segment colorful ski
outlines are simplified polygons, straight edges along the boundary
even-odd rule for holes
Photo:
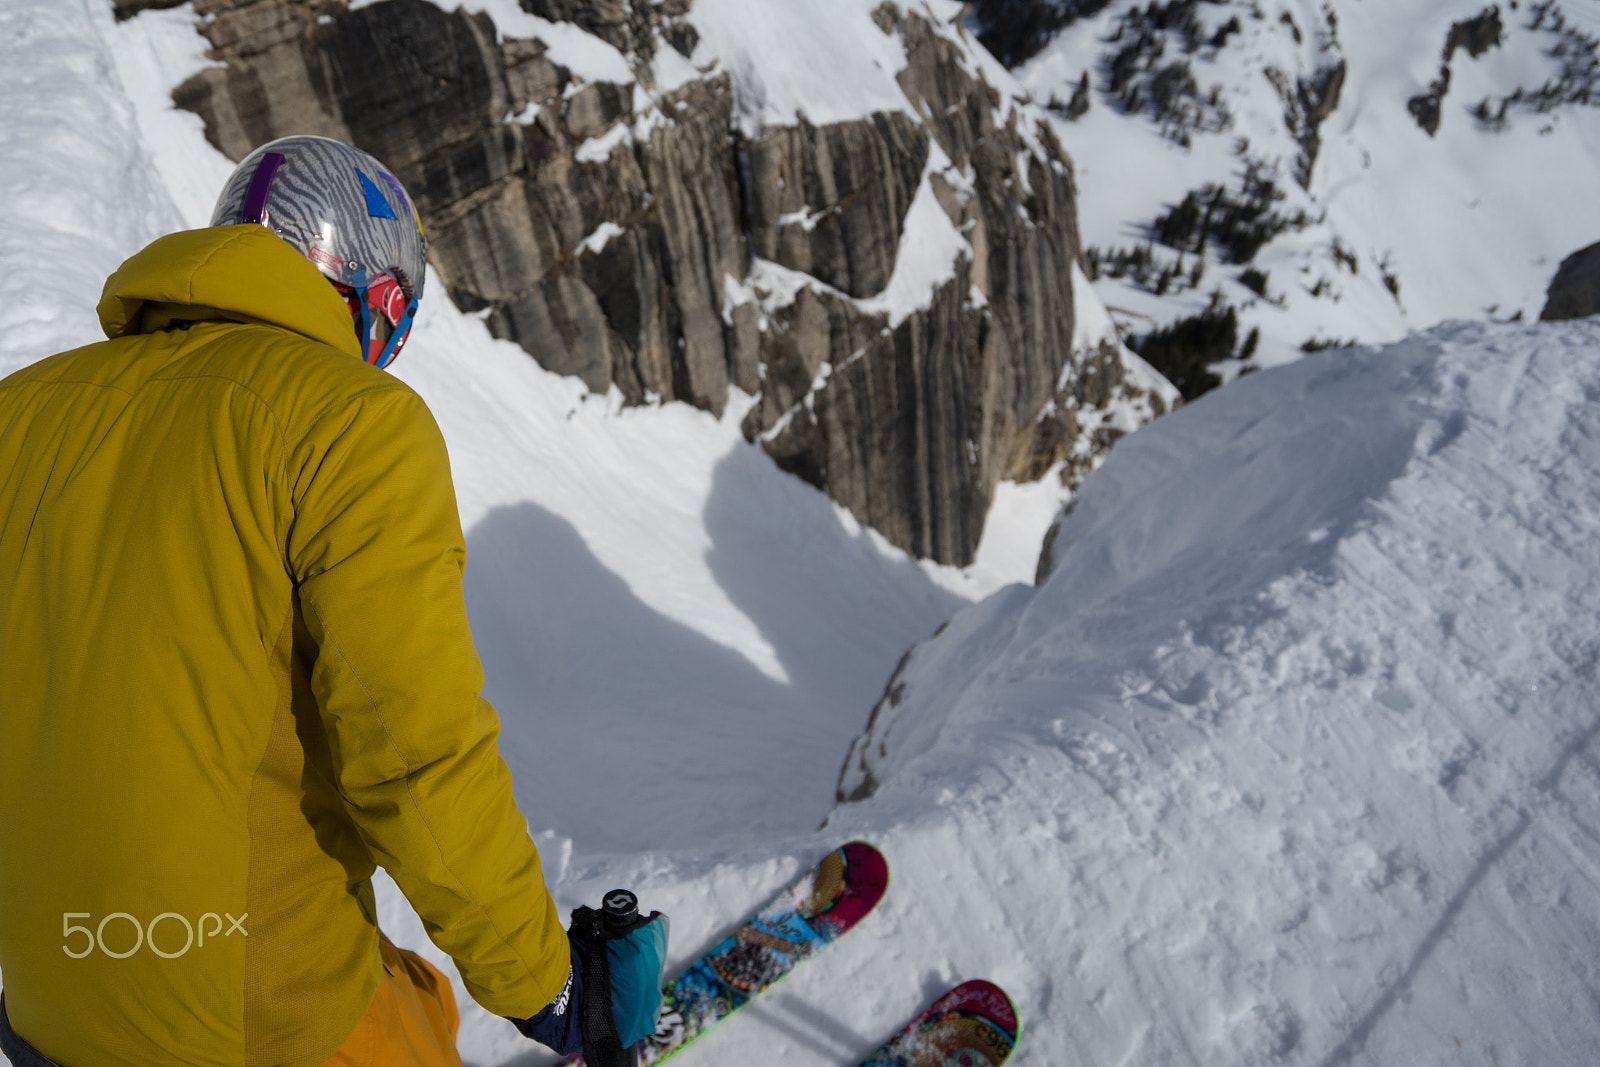
[[[1011,1055],[1020,1031],[1015,1005],[1003,990],[986,980],[967,981],[946,993],[859,1066],[864,1067],[998,1067]]]
[[[861,921],[881,899],[888,882],[888,864],[876,848],[863,842],[851,842],[829,854],[811,871],[772,900],[760,912],[683,971],[663,989],[664,1000],[656,1035],[643,1043],[639,1063],[650,1066],[668,1058]]]

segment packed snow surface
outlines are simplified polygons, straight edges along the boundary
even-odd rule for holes
[[[834,825],[893,828],[883,843],[904,891],[910,855],[929,897],[906,925],[947,921],[984,949],[988,974],[1020,992],[1031,1063],[1591,1063],[1600,1031],[1595,995],[1600,942],[1600,770],[1591,743],[1600,728],[1600,630],[1600,377],[1591,360],[1600,324],[1556,327],[1449,325],[1382,350],[1327,354],[1247,378],[1133,435],[1082,488],[1052,544],[1053,573],[1039,589],[1015,587],[959,614],[940,637],[918,649],[896,681],[902,697],[876,719],[867,767],[883,784],[872,802],[840,812]],[[951,959],[945,947],[912,960]]]
[[[469,547],[468,602],[522,802],[563,908],[626,884],[673,918],[673,963],[704,949],[834,845],[855,836],[878,843],[893,868],[887,898],[860,927],[681,1057],[692,1064],[851,1065],[957,980],[990,977],[1017,998],[1025,1029],[1015,1064],[1587,1064],[1600,1041],[1600,763],[1596,763],[1600,589],[1600,326],[1444,326],[1385,349],[1335,352],[1250,376],[1128,437],[1084,487],[1051,543],[1049,578],[1039,587],[1003,582],[1032,574],[1036,541],[1009,526],[1055,504],[1018,490],[997,511],[977,566],[965,573],[910,562],[740,439],[738,403],[722,421],[678,405],[628,410],[550,374],[442,301],[430,301],[398,372],[427,398],[449,439]],[[0,371],[95,337],[91,306],[105,273],[164,229],[206,220],[209,184],[229,170],[159,85],[205,61],[180,33],[187,11],[148,12],[117,27],[98,0],[15,0],[0,11],[0,89],[10,106],[0,118],[0,194],[13,209],[0,233]],[[464,1059],[479,1066],[549,1061],[459,991]],[[871,798],[829,811],[836,770],[906,647],[919,640],[872,725]],[[386,884],[380,906],[389,933],[441,961],[401,897]]]

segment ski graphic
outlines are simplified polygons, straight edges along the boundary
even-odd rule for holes
[[[944,994],[858,1067],[997,1067],[1006,1061],[1014,1049],[1020,1030],[1015,1004],[1001,988],[985,980],[970,980]]]
[[[870,844],[854,840],[828,854],[804,876],[776,896],[754,916],[665,985],[656,1034],[640,1043],[639,1064],[649,1066],[666,1060],[859,923],[881,899],[888,884],[888,864],[880,852]],[[582,1063],[582,1057],[572,1057],[567,1063]]]

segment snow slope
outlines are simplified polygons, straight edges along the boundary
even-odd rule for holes
[[[0,126],[0,184],[6,208],[0,230],[5,249],[0,288],[0,374],[7,373],[69,341],[99,335],[93,307],[106,274],[151,236],[181,226],[180,218],[155,176],[128,97],[112,89],[117,77],[113,58],[98,33],[110,24],[109,8],[82,2],[59,4],[6,4],[0,7],[0,101],[5,101]]]
[[[1385,349],[1323,354],[1242,380],[1133,435],[1084,486],[1053,542],[1054,572],[1039,589],[1015,587],[959,614],[940,637],[918,648],[898,680],[903,698],[875,721],[868,766],[884,784],[870,803],[840,810],[835,825],[893,827],[886,850],[918,865],[897,875],[923,889],[919,918],[952,917],[998,981],[1023,989],[1032,1063],[1590,1064],[1600,1038],[1600,766],[1592,743],[1600,728],[1600,631],[1600,373],[1592,363],[1600,322],[1557,327],[1448,325]]]
[[[948,983],[986,975],[1017,995],[1026,1030],[1015,1064],[1588,1064],[1598,1040],[1600,769],[1594,755],[1600,556],[1600,376],[1591,358],[1600,327],[1443,327],[1385,350],[1330,353],[1249,377],[1127,438],[1085,486],[1053,544],[1054,572],[1041,588],[1012,584],[960,612],[907,662],[898,704],[879,716],[878,794],[827,815],[835,769],[902,651],[968,601],[1032,570],[1034,539],[997,529],[984,564],[965,574],[915,564],[851,524],[825,498],[777,472],[737,435],[738,410],[719,421],[681,406],[624,410],[549,374],[441,301],[429,306],[397,370],[429,399],[450,441],[469,546],[469,602],[520,793],[563,907],[626,883],[674,918],[673,960],[686,960],[841,839],[864,835],[886,850],[895,873],[888,897],[862,927],[682,1058],[692,1064],[852,1064]],[[0,196],[16,208],[0,228],[0,370],[95,336],[88,304],[116,262],[168,227],[201,221],[226,163],[205,146],[196,122],[167,108],[162,84],[200,63],[181,9],[114,25],[98,0],[13,0],[0,10],[0,95]],[[531,1045],[462,997],[464,1058],[475,1065],[548,1062]],[[386,930],[439,959],[393,887],[379,887]]]
[[[1131,248],[1151,240],[1153,220],[1209,181],[1237,190],[1248,161],[1276,171],[1281,213],[1306,212],[1312,224],[1277,236],[1254,259],[1268,277],[1264,298],[1238,283],[1242,268],[1210,247],[1199,286],[1159,296],[1127,279],[1101,278],[1095,288],[1127,333],[1137,335],[1201,310],[1219,284],[1225,299],[1240,308],[1240,341],[1252,326],[1262,331],[1256,366],[1297,358],[1305,341],[1388,341],[1452,317],[1473,320],[1537,319],[1559,260],[1600,237],[1600,106],[1567,105],[1548,112],[1513,106],[1500,130],[1478,122],[1469,110],[1481,100],[1538,88],[1562,69],[1551,19],[1532,30],[1534,3],[1500,4],[1504,41],[1476,58],[1458,49],[1435,136],[1423,132],[1406,105],[1437,79],[1450,27],[1489,9],[1486,0],[1218,0],[1190,3],[1208,39],[1235,18],[1241,29],[1222,45],[1186,53],[1177,31],[1169,31],[1160,64],[1187,60],[1202,94],[1217,86],[1229,119],[1225,129],[1193,133],[1187,147],[1163,135],[1147,111],[1130,115],[1110,92],[1106,58],[1130,38],[1124,24],[1139,0],[1115,0],[1103,11],[1069,25],[1039,54],[1014,73],[1038,101],[1066,100],[1085,71],[1093,87],[1089,112],[1075,122],[1056,114],[1056,132],[1075,161],[1080,187],[1080,217],[1086,246]],[[1270,73],[1276,70],[1292,85],[1341,60],[1348,65],[1337,107],[1321,125],[1321,149],[1304,190],[1293,179],[1300,147],[1285,120],[1286,104]],[[1600,31],[1600,8],[1587,0],[1560,3],[1566,24],[1593,37]],[[1176,251],[1156,246],[1165,263],[1177,261]],[[1399,283],[1396,295],[1383,284],[1385,270]],[[1226,363],[1217,369],[1228,378],[1239,366]]]

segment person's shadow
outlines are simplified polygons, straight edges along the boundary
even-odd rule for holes
[[[487,675],[485,694],[501,713],[501,750],[513,769],[519,803],[533,830],[555,829],[587,853],[703,848],[812,831],[831,809],[839,766],[906,647],[925,638],[963,602],[931,581],[915,561],[887,557],[863,531],[847,531],[824,496],[802,483],[773,479],[769,461],[755,449],[736,449],[718,465],[703,519],[712,543],[706,560],[722,592],[752,623],[782,669],[767,674],[745,656],[651,607],[597,559],[572,523],[533,502],[498,508],[469,532],[465,588],[474,635]]]
[[[635,596],[623,580],[598,561],[571,523],[534,503],[497,508],[470,532],[464,585],[476,643],[487,673],[485,695],[501,713],[501,752],[514,770],[518,802],[533,829],[550,828],[577,840],[585,851],[617,852],[708,846],[731,834],[793,829],[784,795],[785,731],[804,728],[791,688],[764,674],[739,653],[658,612]]]

